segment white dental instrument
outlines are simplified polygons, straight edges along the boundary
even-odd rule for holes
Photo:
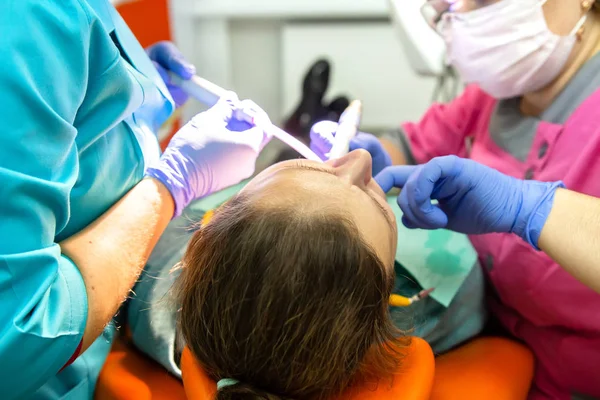
[[[323,162],[308,146],[270,122],[256,120],[256,110],[245,109],[236,117],[262,129],[267,133],[275,137],[295,150],[301,155],[307,159],[314,161]],[[211,82],[196,75],[188,80],[184,80],[174,74],[170,74],[173,83],[181,88],[189,95],[207,106],[212,106],[217,103],[221,96],[226,93],[226,90]]]
[[[342,114],[340,118],[333,145],[329,153],[329,159],[334,159],[341,158],[349,152],[350,141],[357,135],[362,115],[362,101],[356,100],[351,102],[351,103]]]

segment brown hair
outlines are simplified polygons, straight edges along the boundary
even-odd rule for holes
[[[237,399],[321,399],[343,392],[357,375],[384,376],[396,367],[404,346],[408,344],[390,320],[387,303],[393,284],[393,277],[370,247],[365,243],[353,221],[334,210],[303,212],[284,206],[254,205],[245,195],[238,195],[217,211],[210,222],[194,234],[182,262],[182,271],[176,291],[181,305],[179,325],[188,347],[212,379],[233,378],[241,383],[219,390],[216,396],[218,400]]]

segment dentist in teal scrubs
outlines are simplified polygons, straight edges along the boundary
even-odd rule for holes
[[[0,15],[0,399],[91,399],[97,377],[110,348],[114,329],[111,322],[141,272],[150,253],[167,225],[192,201],[251,176],[257,155],[269,139],[263,132],[235,119],[236,110],[254,105],[240,101],[230,93],[209,111],[195,117],[177,133],[166,151],[161,156],[155,131],[175,109],[166,70],[188,79],[195,71],[170,43],[162,43],[152,48],[149,58],[108,0],[3,0]]]

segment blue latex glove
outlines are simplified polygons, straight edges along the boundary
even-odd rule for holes
[[[196,67],[187,61],[176,46],[172,42],[166,41],[161,41],[147,48],[146,51],[149,57],[153,62],[161,77],[165,83],[178,108],[188,100],[188,96],[181,88],[171,83],[168,72],[172,72],[186,81],[196,74]]]
[[[459,232],[469,234],[479,234],[497,232],[515,233],[536,248],[540,234],[551,209],[556,189],[565,186],[560,182],[549,183],[534,181],[526,181],[507,176],[495,170],[468,159],[462,159],[455,156],[448,156],[434,159],[428,163],[420,166],[403,166],[387,168],[375,178],[384,191],[389,191],[393,187],[403,188],[397,201],[404,214],[402,221],[406,227],[429,229],[447,228]],[[432,200],[439,200],[437,205],[431,203]]]
[[[175,217],[179,216],[185,207],[192,201],[240,182],[254,174],[256,160],[261,150],[271,138],[260,129],[252,126],[235,117],[241,110],[250,109],[257,113],[255,118],[268,119],[267,114],[251,101],[239,101],[235,93],[227,92],[217,104],[207,111],[196,115],[192,120],[176,133],[157,165],[148,168],[146,175],[162,182],[170,192],[175,202]]]
[[[392,164],[391,158],[385,150],[378,139],[374,136],[370,134],[360,132],[350,142],[349,150],[364,149],[368,151],[372,158],[372,165],[373,175],[375,175],[385,168]],[[310,135],[311,140],[310,147],[322,160],[327,160],[334,143],[335,137],[339,124],[331,121],[322,121],[314,125],[311,130]]]

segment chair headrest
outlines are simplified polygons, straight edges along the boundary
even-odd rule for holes
[[[429,344],[422,339],[414,337],[402,360],[398,369],[393,375],[393,379],[376,382],[365,382],[354,386],[341,396],[332,400],[396,400],[400,398],[404,400],[424,400],[429,399],[433,384],[435,365],[434,356]],[[206,400],[213,400],[216,393],[216,383],[208,376],[187,347],[183,351],[181,363],[183,380],[186,393],[189,399]]]

